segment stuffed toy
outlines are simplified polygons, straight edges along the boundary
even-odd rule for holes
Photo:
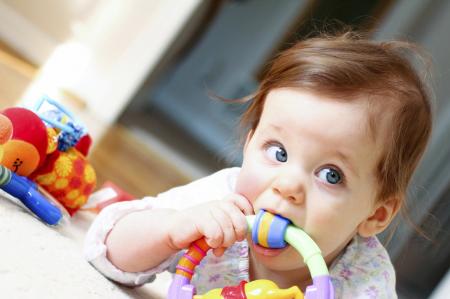
[[[3,130],[0,139],[4,140],[3,145],[3,155],[1,164],[18,174],[24,176],[28,176],[39,167],[43,164],[45,159],[48,145],[46,126],[36,114],[29,110],[22,108],[15,107],[6,109],[1,112],[4,123],[11,127],[11,132],[8,132],[7,127]]]
[[[2,114],[0,114],[0,161],[2,161],[4,153],[4,148],[3,144],[4,144],[11,138],[12,134],[12,124],[8,117]]]
[[[28,177],[34,181],[66,208],[71,216],[85,203],[96,186],[96,175],[93,168],[86,158],[91,144],[91,137],[81,129],[66,112],[58,104],[57,109],[50,110],[40,115],[28,109],[17,107],[9,108],[0,112],[0,164],[20,175]]]
[[[63,217],[63,209],[56,205],[45,196],[40,191],[36,184],[26,177],[14,172],[27,173],[41,160],[38,149],[33,145],[25,141],[18,140],[9,141],[13,138],[13,133],[18,133],[19,130],[13,131],[13,122],[6,116],[0,113],[0,161],[4,161],[11,168],[15,170],[15,172],[5,166],[0,164],[0,189],[13,197],[12,201],[16,203],[20,203],[41,220],[48,225],[58,225]],[[15,156],[14,152],[24,152],[25,160],[20,156]],[[31,138],[26,133],[24,138]],[[19,134],[14,135],[16,139]],[[28,116],[34,117],[33,114]],[[6,146],[6,155],[4,155],[5,151]]]

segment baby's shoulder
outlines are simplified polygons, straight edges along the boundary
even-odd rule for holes
[[[237,166],[232,168],[226,168],[204,177],[200,178],[182,186],[175,187],[157,195],[158,199],[164,199],[168,202],[176,200],[185,201],[191,201],[192,204],[217,199],[221,199],[226,195],[234,191],[235,183],[240,170]]]
[[[333,264],[330,270],[337,295],[336,298],[396,298],[395,287],[395,271],[387,251],[376,237],[364,238],[356,236],[337,260]]]

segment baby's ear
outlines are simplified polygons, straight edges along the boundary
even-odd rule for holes
[[[369,217],[359,224],[357,231],[360,236],[364,237],[370,237],[382,232],[391,222],[399,210],[400,206],[401,199],[396,196],[380,202],[375,205],[372,213]]]

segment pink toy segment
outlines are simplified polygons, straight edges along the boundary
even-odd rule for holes
[[[207,244],[204,238],[203,238],[194,242],[188,250],[183,256],[180,260],[176,268],[176,274],[184,276],[190,280],[192,277],[195,268],[200,262],[206,254],[206,252],[211,248]]]

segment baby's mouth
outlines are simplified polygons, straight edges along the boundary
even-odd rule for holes
[[[274,257],[279,255],[289,247],[291,245],[286,245],[286,247],[282,248],[267,248],[260,245],[254,243],[253,240],[250,240],[250,245],[257,254],[266,256],[270,257]]]

